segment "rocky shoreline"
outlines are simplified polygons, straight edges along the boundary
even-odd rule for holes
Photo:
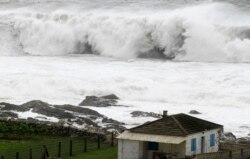
[[[90,107],[107,107],[111,106],[124,107],[129,107],[124,105],[117,105],[119,99],[120,98],[113,94],[109,94],[109,95],[97,97],[98,96],[88,96],[78,105],[62,104],[64,105],[53,105],[43,101],[38,100],[34,100],[18,105],[13,104],[4,102],[0,103],[0,120],[5,121],[11,121],[41,124],[53,125],[67,127],[75,128],[81,130],[87,131],[92,133],[107,132],[116,131],[114,132],[120,133],[125,130],[125,123],[115,120],[104,115],[94,110],[89,108]],[[162,115],[157,113],[140,111],[134,111],[130,113],[133,118],[145,117],[149,117],[157,119],[162,117]],[[85,106],[89,107],[87,108]]]
[[[10,120],[11,121],[16,121],[32,123],[43,124],[52,124],[60,126],[76,128],[82,130],[90,132],[101,132],[114,131],[121,132],[125,130],[124,123],[107,117],[101,114],[94,110],[80,106],[71,105],[67,104],[61,105],[54,105],[38,100],[33,100],[20,105],[8,103],[3,103],[5,102],[0,103],[0,119],[6,121]],[[115,99],[109,99],[105,100],[99,101],[96,106],[102,105],[103,106],[110,106],[111,104],[109,100],[111,100],[112,104],[119,98]],[[90,101],[88,97],[84,100]],[[99,97],[96,97],[95,100],[99,100]],[[23,114],[26,114],[26,117],[23,117]],[[108,97],[111,98],[113,96]],[[94,106],[93,104],[90,106]]]
[[[4,102],[0,103],[0,121],[9,122],[24,122],[29,124],[52,125],[56,127],[65,128],[71,128],[76,130],[84,131],[92,133],[101,133],[114,132],[120,133],[125,130],[125,123],[115,120],[104,115],[92,109],[84,107],[86,106],[90,107],[94,107],[125,106],[123,105],[118,105],[119,97],[113,94],[98,97],[96,96],[88,96],[78,105],[62,104],[64,105],[54,105],[38,100],[34,100],[18,105],[13,104]],[[250,136],[240,138],[236,138],[234,134],[230,132],[225,132],[221,138],[222,142],[235,143],[250,144]],[[133,118],[148,117],[158,119],[163,115],[152,112],[134,111],[130,113]],[[202,113],[195,110],[190,110],[189,114],[197,115]]]

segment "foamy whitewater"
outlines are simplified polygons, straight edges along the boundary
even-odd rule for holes
[[[129,127],[136,124],[140,124],[153,118],[133,119],[129,113],[135,110],[150,111],[160,113],[166,109],[171,113],[188,113],[192,108],[203,113],[197,117],[224,124],[226,131],[231,131],[239,136],[247,136],[250,132],[250,63],[250,12],[250,2],[246,0],[239,1],[233,0],[205,0],[201,1],[193,0],[80,0],[0,0],[0,101],[20,104],[29,100],[38,99],[55,104],[63,104],[68,103],[76,105],[80,103],[86,95],[105,95],[111,93],[115,93],[121,98],[120,103],[131,107],[92,108],[110,117],[127,123]]]

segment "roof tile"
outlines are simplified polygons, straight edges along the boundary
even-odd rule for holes
[[[191,116],[184,114],[176,114],[174,115],[168,116],[152,122],[130,129],[130,131],[135,133],[154,134],[158,135],[179,136],[187,136],[187,135],[196,133],[208,130],[210,130],[218,128],[222,128],[224,126],[214,123],[204,120]]]

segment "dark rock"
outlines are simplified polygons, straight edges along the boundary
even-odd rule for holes
[[[83,120],[79,119],[77,119],[73,122],[79,125],[83,125],[84,124]]]
[[[39,123],[39,120],[37,119],[33,119],[35,118],[28,117],[27,120],[29,123]]]
[[[27,108],[32,109],[30,108],[43,107],[50,107],[51,105],[45,102],[38,100],[34,100],[27,102],[21,105],[21,107]]]
[[[94,120],[98,120],[96,119],[100,117],[95,116],[89,116],[89,119]]]
[[[103,117],[103,115],[102,115],[96,111],[93,110],[88,108],[78,107],[80,106],[66,105],[54,105],[55,108],[61,109],[74,112],[75,113],[80,113],[86,115],[91,115],[99,117]]]
[[[242,144],[249,144],[250,142],[250,137],[245,137],[241,138],[238,138],[236,141],[237,143]]]
[[[162,116],[163,115],[152,112],[148,112],[138,111],[134,111],[129,114],[132,114],[132,117],[150,117],[157,118],[161,118]]]
[[[221,136],[220,140],[227,143],[232,143],[236,142],[236,138],[237,139],[235,135],[231,132],[226,132]]]
[[[126,124],[121,122],[111,119],[113,118],[103,118],[102,123],[106,124],[105,125],[104,130],[107,131],[112,132],[110,131],[123,132],[126,128],[123,126],[121,126]]]
[[[32,108],[32,112],[33,112],[45,115],[51,117],[56,117],[60,119],[65,118],[74,118],[74,116],[70,113],[63,111],[65,110],[58,109],[47,103],[37,100],[34,100],[29,102],[28,102],[21,105],[22,107],[27,108]]]
[[[119,100],[119,99],[115,94],[111,94],[109,95],[103,96],[100,98],[109,99]]]
[[[113,106],[117,104],[118,97],[116,95],[110,94],[112,95],[103,96],[99,97],[95,96],[86,96],[86,98],[78,105],[81,106],[91,106],[102,107]]]
[[[87,118],[79,117],[78,120],[78,122],[82,121],[81,122],[86,124],[87,125],[97,127],[99,128],[98,124]]]
[[[29,109],[21,107],[17,105],[6,103],[2,102],[1,104],[0,102],[0,110],[8,110],[22,112],[30,110]]]
[[[115,130],[119,132],[122,132],[127,129],[123,126],[114,124],[108,124],[108,126],[107,124],[105,128],[107,132],[108,131],[111,131],[109,132],[114,131],[115,131]]]
[[[224,135],[225,137],[230,138],[234,140],[236,139],[236,136],[231,132],[225,132]]]
[[[69,105],[52,105],[48,103],[38,100],[34,100],[20,105],[16,105],[5,103],[1,103],[5,105],[0,108],[7,110],[0,110],[0,118],[3,120],[8,120],[16,122],[24,122],[30,124],[38,124],[53,125],[67,127],[74,127],[79,128],[80,125],[85,130],[95,132],[97,133],[107,131],[106,126],[107,125],[109,129],[114,129],[118,128],[117,132],[118,131],[123,129],[124,123],[108,118],[101,114],[96,111],[86,108],[77,106]],[[45,116],[38,116],[34,118],[30,117],[26,119],[19,119],[17,114],[11,112],[11,110],[17,111],[31,111]],[[106,102],[110,104],[114,99],[115,103],[118,98],[114,95],[107,95],[109,96],[97,97],[95,98],[100,98]],[[50,122],[52,121],[42,121],[47,119],[46,117],[53,117],[60,119],[58,123]],[[97,119],[101,119],[104,127],[99,126]],[[51,132],[56,134],[59,132]],[[8,108],[10,111],[7,111]]]
[[[200,112],[195,110],[192,110],[188,113],[191,114],[202,114]]]
[[[16,113],[5,111],[7,112],[1,112],[0,115],[1,118],[18,118],[18,115]]]
[[[102,122],[105,123],[109,123],[119,125],[124,125],[126,124],[121,122],[111,119],[113,118],[103,118]]]
[[[27,122],[27,119],[22,119],[16,118],[18,119],[13,119],[18,122],[24,122],[22,123]]]
[[[43,119],[47,120],[47,118],[42,116],[37,116],[34,118],[39,119]]]

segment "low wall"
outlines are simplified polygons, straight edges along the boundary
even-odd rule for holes
[[[236,150],[226,150],[214,153],[208,153],[200,154],[195,157],[197,159],[250,159],[250,149],[238,149]]]
[[[250,149],[250,144],[243,144],[229,143],[220,143],[220,150],[235,150],[246,149]]]

